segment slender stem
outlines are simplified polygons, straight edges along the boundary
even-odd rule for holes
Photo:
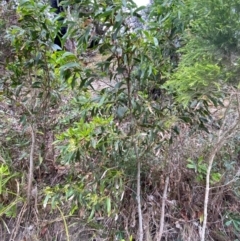
[[[134,143],[134,149],[137,159],[137,201],[138,207],[139,223],[139,241],[142,241],[143,239],[143,222],[141,206],[141,161],[139,157],[136,143]]]
[[[227,140],[228,139],[230,138],[238,126],[240,121],[239,118],[240,116],[238,115],[235,122],[232,124],[230,128],[224,131],[221,129],[219,130],[218,135],[217,141],[212,150],[210,153],[208,160],[208,165],[206,177],[206,187],[205,191],[204,208],[204,213],[203,224],[201,234],[201,241],[205,241],[205,235],[207,223],[208,211],[209,192],[210,190],[210,181],[211,171],[214,159],[216,154],[222,147]],[[228,106],[225,112],[225,116],[222,127],[223,128],[226,121],[226,113],[230,107],[231,106]]]
[[[27,203],[29,204],[30,202],[32,186],[33,177],[34,163],[33,158],[34,154],[35,142],[35,131],[32,125],[31,126],[31,139],[32,143],[31,144],[31,148],[29,160],[29,169],[28,182],[27,199]]]
[[[128,97],[129,106],[131,119],[131,127],[132,125],[131,131],[132,143],[133,145],[136,158],[137,168],[137,197],[138,213],[139,219],[138,217],[139,225],[139,241],[143,241],[143,222],[141,206],[141,160],[139,157],[137,145],[135,140],[134,137],[136,133],[136,127],[134,122],[134,118],[132,110],[131,99],[131,89],[130,78],[127,78]]]
[[[64,225],[66,234],[66,237],[67,241],[70,241],[70,239],[68,227],[66,220],[66,219],[63,213],[57,204],[57,207],[60,213],[63,220]]]
[[[162,201],[161,213],[159,232],[157,239],[157,241],[160,241],[162,237],[163,233],[164,224],[165,210],[165,205],[167,197],[167,191],[169,183],[169,176],[167,176],[165,181],[165,185],[164,190]]]

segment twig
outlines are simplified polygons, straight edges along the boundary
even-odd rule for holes
[[[167,176],[165,182],[164,192],[163,194],[162,203],[161,212],[159,232],[157,239],[157,241],[160,241],[162,237],[163,233],[164,224],[165,212],[165,205],[167,197],[167,191],[169,183],[169,176]]]
[[[24,213],[26,212],[26,208],[27,204],[25,202],[23,206],[22,205],[21,211],[18,213],[17,218],[17,222],[16,220],[15,225],[11,235],[9,241],[13,241],[16,240],[16,236],[17,236],[19,232],[18,233],[19,229]]]
[[[236,174],[233,179],[222,185],[217,186],[209,188],[210,190],[224,187],[229,185],[234,182],[235,182],[240,179]]]

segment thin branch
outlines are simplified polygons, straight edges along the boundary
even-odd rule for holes
[[[61,215],[63,221],[66,234],[67,241],[70,241],[70,239],[68,227],[66,220],[66,219],[63,213],[57,204],[57,209],[58,209]]]
[[[26,209],[27,204],[25,203],[24,203],[20,211],[17,216],[17,221],[15,222],[14,229],[13,228],[12,233],[9,239],[9,240],[14,241],[12,240],[16,240],[16,237],[19,232],[20,225],[22,221],[23,217],[24,213],[25,215]]]
[[[139,241],[143,241],[143,222],[141,206],[141,182],[140,178],[141,170],[141,160],[139,159],[137,147],[135,142],[134,144],[134,149],[137,159],[137,201],[138,207],[139,223]]]
[[[210,190],[220,188],[225,187],[229,185],[234,182],[235,182],[240,179],[240,177],[239,179],[236,175],[234,178],[225,184],[222,185],[209,188]]]
[[[167,198],[167,191],[169,183],[169,177],[168,175],[165,181],[165,184],[163,196],[162,201],[161,213],[159,232],[157,239],[157,241],[160,241],[162,237],[163,233],[164,224],[165,212],[165,205]]]
[[[130,130],[132,142],[136,158],[137,166],[137,199],[138,211],[139,231],[139,241],[143,241],[143,218],[141,206],[141,159],[139,156],[139,154],[137,146],[136,141],[134,138],[134,137],[136,133],[136,124],[133,113],[131,99],[132,101],[131,90],[131,72],[132,70],[130,66],[128,66],[127,75],[125,78],[126,79],[128,100],[128,106],[130,111],[131,125],[131,130]]]
[[[30,202],[32,186],[33,177],[34,163],[33,158],[34,154],[35,142],[35,131],[32,125],[31,126],[31,147],[29,161],[29,169],[28,182],[27,199],[27,203],[29,204]]]
[[[239,124],[239,118],[240,116],[237,117],[235,122],[234,122],[230,128],[224,131],[222,129],[224,126],[226,122],[226,113],[229,109],[230,108],[229,105],[226,109],[224,117],[223,126],[222,124],[220,131],[219,129],[217,141],[212,150],[210,153],[208,160],[208,165],[206,177],[206,186],[204,204],[204,213],[203,224],[201,234],[201,241],[205,241],[205,235],[207,223],[208,207],[209,196],[210,186],[210,179],[211,171],[214,159],[217,153],[222,147],[229,138],[231,137],[238,126]],[[238,100],[238,96],[236,94],[236,96]]]

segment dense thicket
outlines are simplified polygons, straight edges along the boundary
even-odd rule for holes
[[[1,240],[58,240],[137,240],[141,241],[180,240],[236,240],[240,239],[239,170],[239,121],[240,117],[239,68],[239,0],[200,0],[174,0],[168,1],[156,0],[146,7],[139,7],[132,1],[71,0],[61,1],[61,12],[51,8],[51,4],[45,1],[19,0],[16,5],[12,0],[1,5],[0,36],[1,43],[0,62],[0,126],[0,203]],[[94,48],[88,49],[94,42]]]

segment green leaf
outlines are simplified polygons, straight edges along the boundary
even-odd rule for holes
[[[232,220],[230,220],[225,223],[226,226],[230,226],[232,224]]]
[[[74,54],[70,52],[63,52],[65,53],[61,56],[64,58],[68,57],[72,57],[74,60],[76,58],[75,54]]]
[[[192,164],[187,164],[187,168],[194,169],[196,168],[196,165]]]
[[[64,65],[61,66],[60,69],[64,70],[72,68],[80,68],[80,67],[79,63],[73,62],[69,62],[71,63],[68,63]]]
[[[219,182],[221,179],[221,174],[219,173],[211,173],[211,181],[213,184]]]
[[[120,119],[122,119],[126,113],[128,109],[127,107],[123,106],[119,106],[117,109],[117,117]]]
[[[47,208],[46,207],[48,203],[48,201],[51,197],[51,195],[47,194],[43,202],[43,208]]]
[[[41,88],[42,82],[38,81],[37,81],[32,84],[32,88]]]
[[[90,215],[88,219],[90,221],[93,217],[95,213],[95,207],[92,207],[92,209]]]
[[[91,138],[91,144],[94,149],[96,149],[97,144],[97,140],[93,138]]]
[[[107,197],[106,201],[107,213],[109,217],[111,213],[111,201],[110,197]]]
[[[154,37],[153,39],[154,41],[154,45],[157,46],[159,45],[158,39]]]
[[[239,223],[234,220],[233,219],[233,224],[236,230],[239,231],[240,231],[240,228]]]

